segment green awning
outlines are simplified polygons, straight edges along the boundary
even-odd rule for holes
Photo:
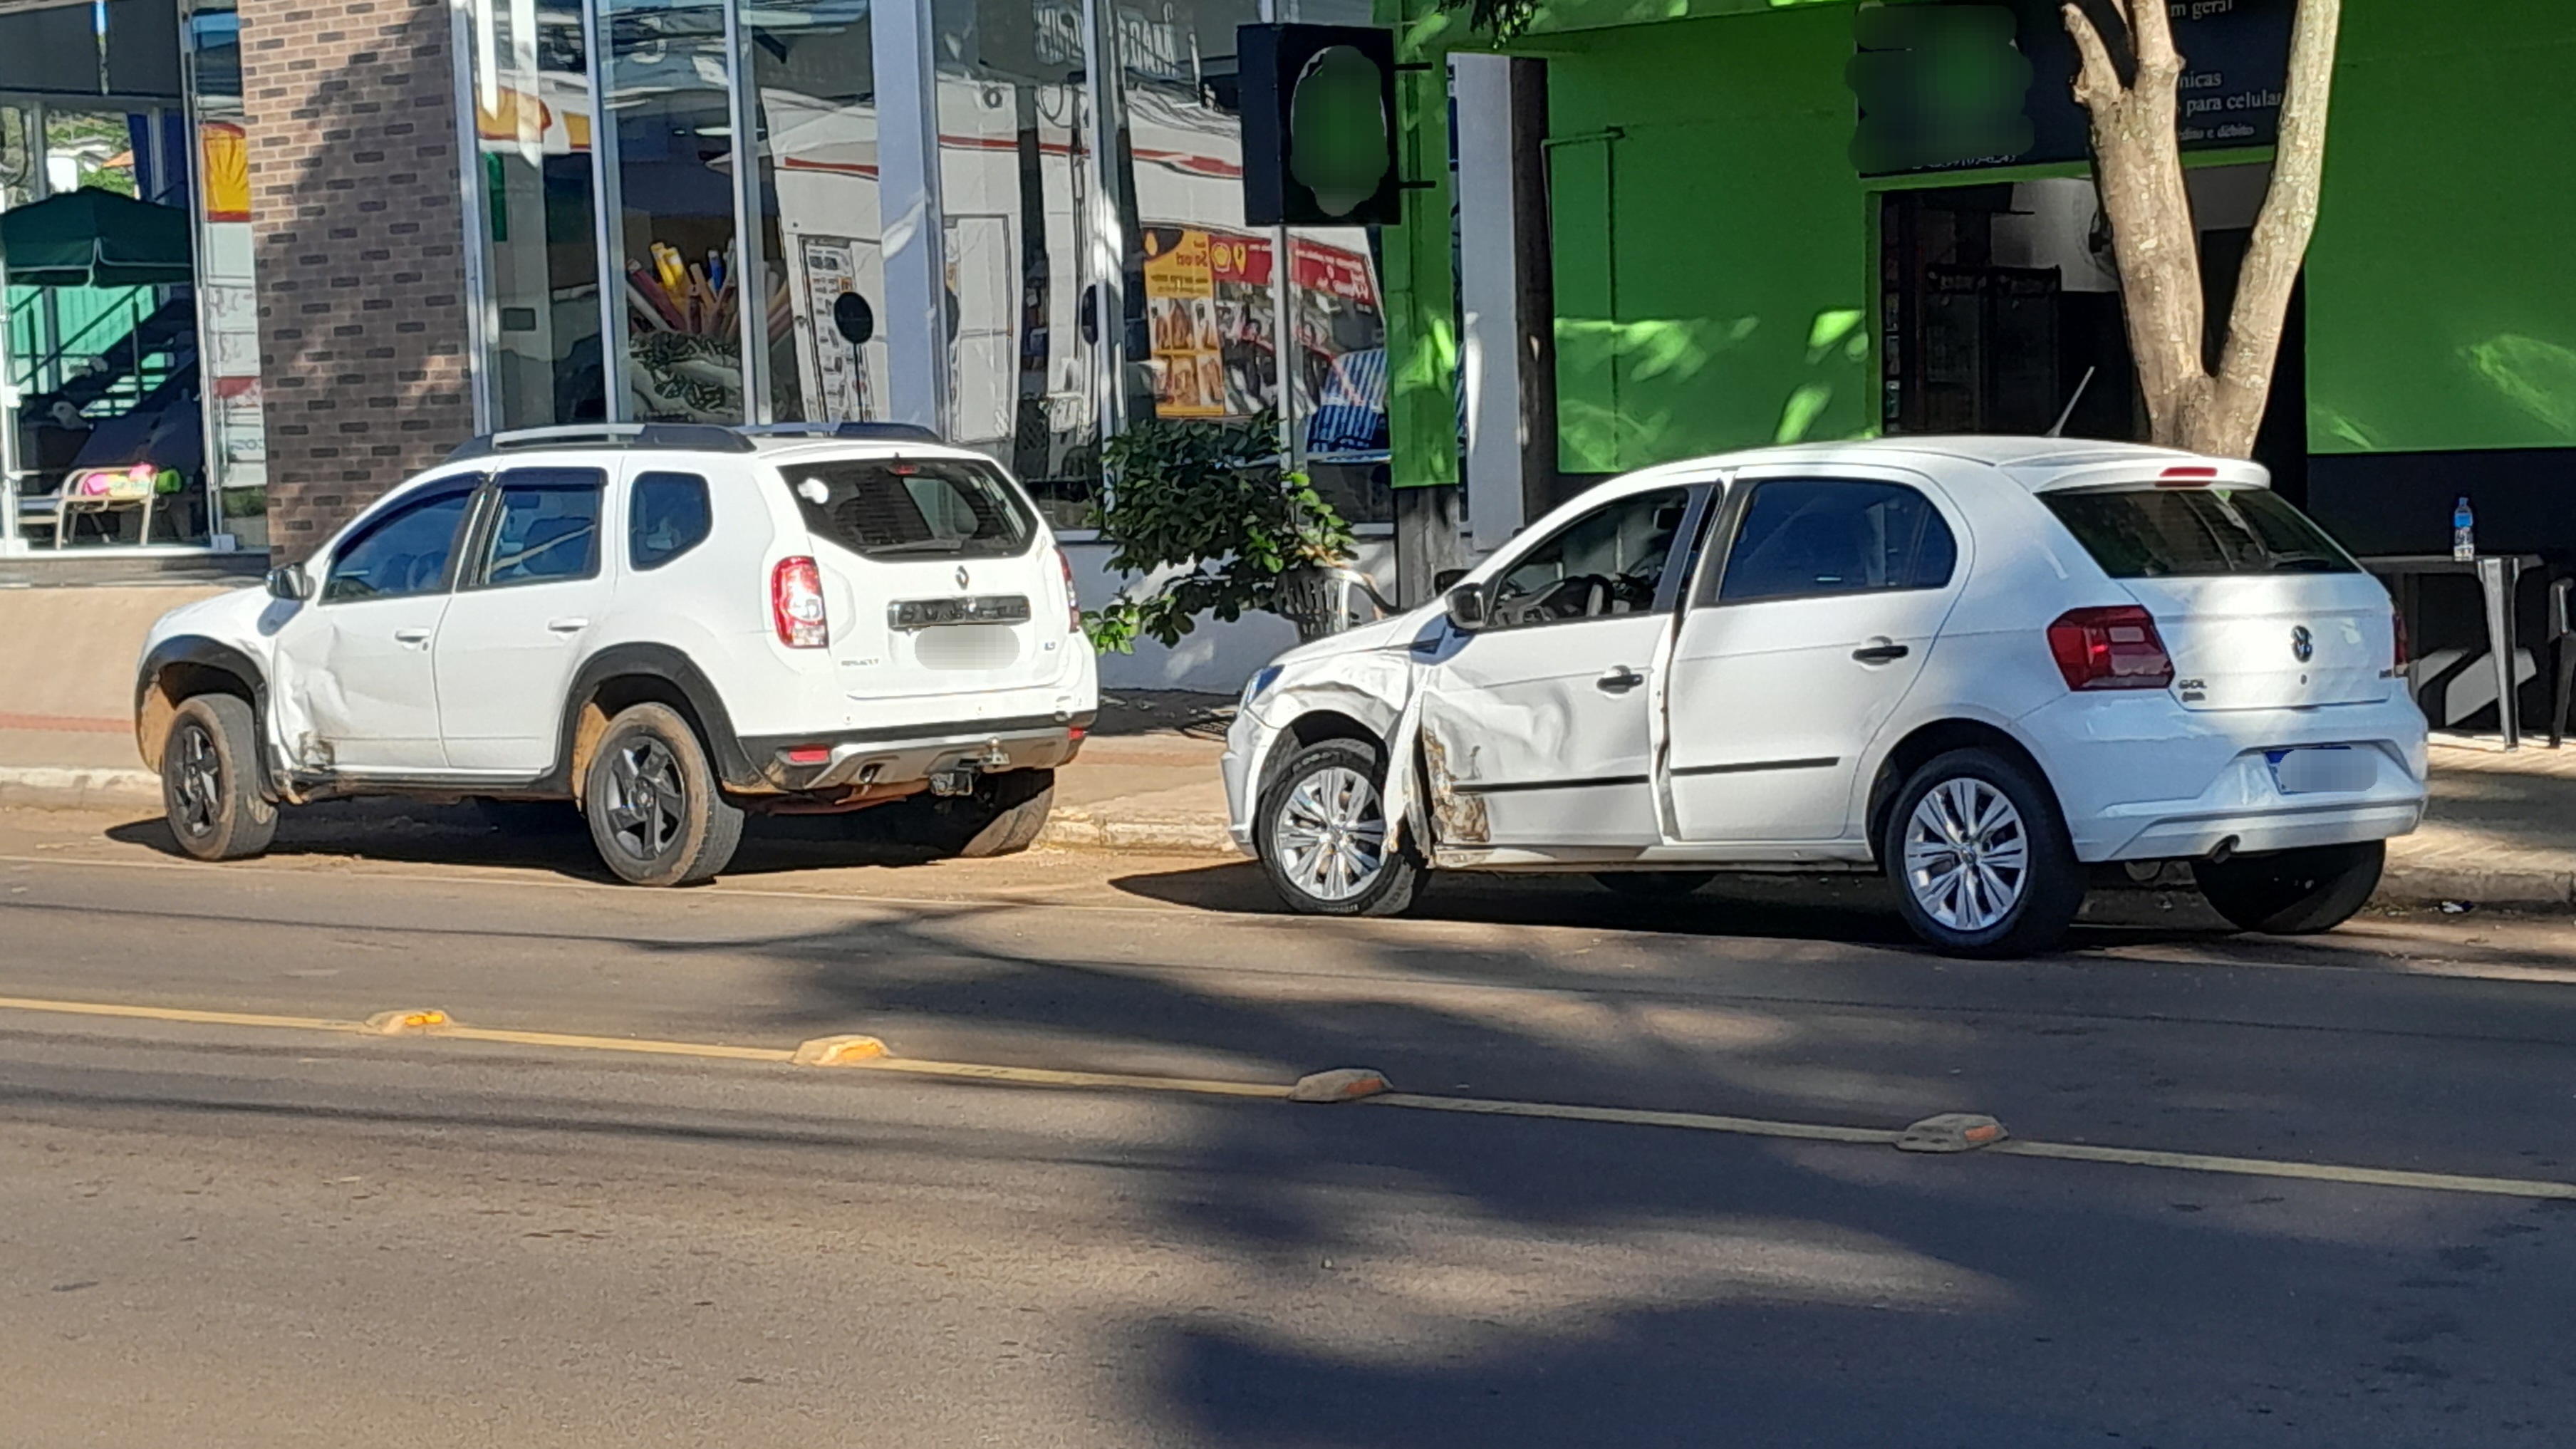
[[[195,281],[189,215],[180,209],[143,202],[107,190],[86,188],[0,213],[0,260],[10,284],[28,286],[130,286],[188,284]]]

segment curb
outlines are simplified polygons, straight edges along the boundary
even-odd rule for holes
[[[1226,825],[1167,820],[1104,820],[1083,809],[1058,809],[1038,834],[1036,844],[1058,848],[1156,853],[1213,854],[1235,859],[1242,857]]]
[[[2465,902],[2492,907],[2561,910],[2576,907],[2576,872],[2535,870],[2497,871],[2419,866],[2392,865],[2386,872],[2373,902],[2390,905],[2429,905],[2447,902]]]
[[[0,767],[0,805],[53,809],[102,809],[147,808],[157,812],[163,807],[162,786],[158,775],[138,769],[77,769],[38,767]]]

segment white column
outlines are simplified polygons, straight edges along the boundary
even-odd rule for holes
[[[1462,359],[1467,417],[1466,463],[1468,519],[1474,548],[1482,554],[1502,545],[1523,526],[1523,445],[1517,348],[1520,334],[1516,264],[1519,240],[1513,203],[1512,100],[1509,57],[1461,53],[1452,56],[1458,163],[1456,181],[1463,322]]]
[[[889,419],[926,426],[946,435],[949,411],[950,346],[947,323],[945,236],[940,182],[937,96],[932,49],[934,34],[931,0],[888,0],[872,9],[884,267],[886,279],[886,331],[892,362],[887,391]]]

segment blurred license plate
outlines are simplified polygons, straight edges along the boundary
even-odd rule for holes
[[[2350,747],[2328,747],[2267,752],[2277,788],[2284,794],[2355,792],[2368,789],[2375,781],[2376,769],[2368,752]]]

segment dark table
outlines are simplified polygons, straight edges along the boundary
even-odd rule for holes
[[[2544,560],[2537,554],[2482,555],[2465,561],[2446,554],[2365,556],[2356,560],[2371,573],[2392,583],[2399,614],[2407,620],[2410,633],[2417,633],[2419,581],[2428,576],[2455,575],[2477,577],[2484,596],[2490,660],[2496,676],[2500,727],[2505,749],[2520,747],[2515,602],[2525,574],[2544,576]],[[2409,685],[2414,685],[2410,663]]]

